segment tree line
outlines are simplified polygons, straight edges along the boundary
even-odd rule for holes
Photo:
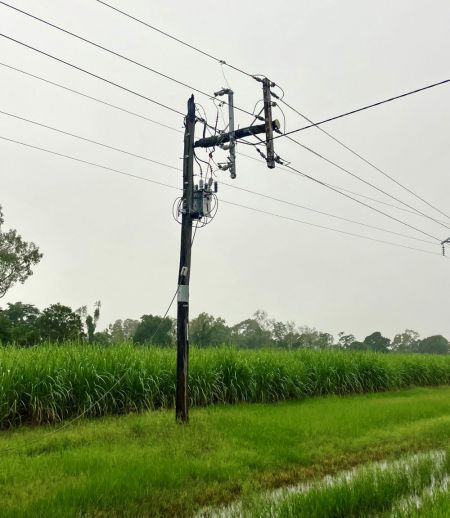
[[[398,334],[391,340],[377,331],[370,334],[361,341],[356,340],[354,335],[340,332],[336,338],[332,335],[307,326],[298,326],[292,321],[282,322],[268,317],[266,312],[259,310],[251,317],[231,326],[221,317],[215,317],[205,312],[201,313],[189,323],[190,343],[198,347],[229,345],[250,349],[269,347],[289,350],[302,349],[326,349],[333,348],[352,351],[399,352],[449,354],[449,341],[439,334],[422,339],[416,331],[408,330]],[[133,319],[117,320],[102,331],[97,330],[101,306],[100,302],[95,303],[92,312],[85,306],[74,310],[60,303],[51,305],[41,311],[33,305],[18,302],[7,304],[6,308],[0,310],[0,343],[24,346],[31,346],[44,342],[60,343],[70,340],[89,344],[94,343],[106,346],[127,341],[135,343],[170,347],[176,344],[176,323],[173,318],[154,315],[144,315],[138,320]]]
[[[251,317],[230,327],[222,317],[215,317],[203,312],[190,322],[190,342],[200,347],[230,344],[243,348],[274,347],[291,350],[302,348],[323,349],[333,347],[345,350],[388,352],[407,352],[449,354],[449,342],[444,336],[436,335],[421,339],[418,333],[412,330],[407,330],[395,336],[392,341],[377,331],[365,337],[364,341],[357,341],[353,335],[341,331],[336,339],[331,335],[306,326],[298,327],[293,321],[283,322],[268,318],[267,313],[259,310]],[[13,304],[9,303],[5,309],[0,309],[0,343],[29,346],[45,342],[59,343],[70,340],[107,345],[130,340],[137,344],[156,344],[162,346],[173,346],[175,342],[175,322],[171,318],[145,314],[138,320],[129,319],[116,321],[103,331],[97,331],[97,325],[100,314],[100,302],[95,303],[93,311],[89,312],[86,305],[74,311],[70,307],[57,303],[41,311],[33,305],[19,302]],[[42,254],[34,243],[25,241],[15,229],[3,231],[4,215],[0,204],[0,299],[15,283],[22,283],[33,274],[32,268],[41,260]]]

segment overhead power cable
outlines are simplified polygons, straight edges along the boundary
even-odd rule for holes
[[[183,134],[183,131],[172,126],[163,123],[126,109],[93,96],[84,93],[56,82],[50,80],[4,63],[0,61],[0,66],[2,66],[51,85],[62,89],[91,100],[128,114],[174,131]]]
[[[267,215],[286,220],[303,224],[314,227],[328,230],[342,234],[363,239],[408,249],[418,251],[429,254],[441,256],[441,253],[434,252],[409,246],[378,239],[359,234],[352,233],[341,230],[307,222],[272,212],[232,202],[222,200],[222,203],[224,203]],[[450,257],[444,256],[448,259],[450,259]]]
[[[315,150],[301,143],[297,140],[289,136],[287,136],[288,139],[297,145],[333,166],[357,179],[359,181],[373,188],[383,194],[407,207],[415,212],[440,225],[450,230],[450,227],[433,217],[425,213],[405,202],[399,198],[389,193],[363,178],[355,173],[333,161],[323,155]]]
[[[418,199],[441,214],[448,218],[449,216],[433,204],[429,202],[406,186],[381,169],[372,162],[368,160],[331,134],[319,126],[320,123],[315,123],[310,119],[288,103],[281,97],[279,101],[305,119],[313,126],[317,128],[347,150],[362,160],[376,170]],[[129,14],[102,0],[95,0],[99,3],[137,22],[181,44],[186,46],[199,53],[204,55],[217,62],[228,66],[233,69],[250,77],[255,76],[235,66],[231,65],[207,52],[184,41],[136,17]],[[431,85],[420,89],[371,105],[371,107],[408,95],[436,85]]]
[[[220,185],[225,185],[228,187],[252,194],[287,205],[299,208],[316,213],[347,222],[358,225],[375,230],[380,231],[429,244],[435,245],[434,241],[425,240],[423,239],[389,230],[340,216],[327,212],[308,207],[269,195],[244,188],[228,183],[222,181]]]
[[[343,187],[323,182],[327,185],[336,189],[346,192],[355,196],[363,198],[404,212],[418,216],[425,217],[415,211],[409,210],[403,207],[386,202],[348,189]],[[266,163],[260,158],[256,157],[241,152],[237,152],[237,154],[251,160],[256,161],[260,163]],[[289,173],[293,173],[286,168],[282,166],[277,166],[277,170],[285,171]],[[438,220],[441,224],[446,222]]]
[[[424,91],[435,87],[450,83],[450,79],[446,79],[441,81],[440,81],[405,93],[358,108],[338,115],[327,118],[318,122],[312,123],[307,125],[272,137],[273,140],[287,136],[313,127],[317,127],[323,124],[349,116],[375,107]]]
[[[315,182],[329,189],[362,205],[402,224],[414,229],[423,234],[436,240],[440,240],[435,236],[433,236],[401,220],[370,205],[348,195],[346,192],[352,193],[352,191],[338,187],[320,180],[294,168],[287,164],[283,164],[285,165],[278,168],[291,174],[296,174],[307,179]],[[242,153],[242,155],[257,161],[262,162],[258,159]],[[368,197],[354,193],[357,196],[368,198]],[[377,199],[372,201],[378,201]],[[442,224],[444,222],[438,222]]]
[[[346,144],[331,133],[320,126],[314,126],[319,130],[355,156],[390,180],[427,205],[446,217],[450,218],[449,216],[437,207],[397,180],[385,171]],[[279,99],[280,102],[310,123],[314,125],[314,122],[308,117],[282,99]]]
[[[141,119],[146,120],[146,121],[174,131],[183,134],[183,131],[172,126],[163,123],[116,105],[66,86],[61,84],[12,66],[5,63],[0,62],[0,66],[2,66],[38,80],[48,84],[54,86],[99,103]],[[366,199],[381,204],[412,214],[417,214],[417,213],[403,208],[363,194],[352,191],[336,185],[326,184],[335,188]],[[238,155],[243,156],[254,161],[261,162],[259,158],[251,156],[241,152],[237,152]],[[289,171],[281,166],[277,169]]]
[[[0,33],[0,37],[2,37],[18,44],[52,59],[84,73],[134,95],[153,103],[172,112],[184,117],[184,114],[178,110],[153,99],[145,95],[135,91],[101,76],[80,67],[74,64],[48,53],[30,45],[2,33]]]
[[[95,0],[99,3],[145,26],[175,41],[205,56],[215,61],[220,64],[228,67],[249,77],[253,77],[253,75],[235,66],[228,63],[224,60],[216,57],[211,54],[196,47],[172,35],[167,32],[162,30],[134,16],[121,10],[116,7],[101,0]]]
[[[0,35],[8,39],[26,47],[36,51],[49,57],[81,71],[115,86],[140,97],[179,114],[179,115],[183,115],[182,112],[161,103],[144,95],[122,86],[109,80],[75,65],[43,51],[1,33]],[[289,132],[278,136],[286,136],[293,132]],[[424,214],[417,210],[413,208],[416,212],[420,212],[423,216]],[[439,221],[430,217],[433,221],[437,222]],[[412,208],[410,205],[406,204],[408,207]],[[401,201],[396,198],[393,198],[399,201]],[[314,124],[310,126],[317,126]],[[404,202],[400,202],[404,204]]]
[[[115,151],[159,165],[163,167],[169,168],[176,171],[180,171],[179,167],[172,166],[168,164],[163,163],[145,156],[141,155],[94,140],[48,125],[39,122],[14,114],[0,110],[0,114],[2,114],[28,123],[51,130],[55,132],[69,136]]]
[[[432,235],[427,232],[420,229],[387,213],[376,208],[341,191],[332,187],[324,182],[305,173],[289,165],[285,165],[286,168],[291,170],[295,174],[297,174],[309,179],[345,197],[354,201],[359,204],[391,219],[420,233],[439,242],[443,241],[437,237]]]
[[[227,204],[270,215],[279,218],[297,222],[302,224],[335,232],[342,234],[367,240],[387,244],[393,246],[399,247],[434,255],[442,257],[441,253],[435,253],[430,251],[401,244],[382,240],[363,235],[353,233],[334,228],[316,224],[280,215],[279,214],[250,207],[225,200],[221,200],[221,202]],[[32,149],[41,151],[56,156],[61,157],[105,170],[120,175],[148,182],[173,189],[180,191],[181,189],[175,186],[156,181],[145,177],[123,171],[85,160],[37,146],[32,145],[24,142],[0,136],[2,140],[24,146]],[[448,256],[443,257],[450,259]]]
[[[109,171],[125,176],[130,177],[137,179],[142,180],[162,186],[173,189],[182,190],[175,186],[154,180],[131,173],[125,172],[121,170],[113,168],[75,157],[69,155],[44,148],[20,141],[2,136],[0,136],[0,139],[26,147],[37,150],[56,156],[64,158]]]
[[[192,90],[212,100],[215,96],[211,94],[166,74],[135,60],[95,42],[52,23],[39,17],[0,0],[0,4],[1,4],[35,20],[47,25],[66,34],[106,52],[142,68],[179,85]],[[251,112],[234,105],[234,109],[238,110],[251,116],[253,115]],[[223,100],[223,104],[228,104],[227,101]]]
[[[222,185],[278,202],[337,219],[398,236],[434,245],[434,242],[382,228],[336,215],[331,213],[322,211],[278,198],[241,187],[222,181]],[[94,140],[45,124],[14,114],[0,110],[1,114],[62,134],[93,144],[150,162],[175,171],[181,172],[180,168],[153,159],[149,157],[138,154]]]

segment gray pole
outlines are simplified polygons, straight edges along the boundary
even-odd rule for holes
[[[185,125],[183,165],[183,189],[182,212],[180,258],[178,282],[177,325],[177,375],[176,398],[176,420],[180,423],[185,423],[189,421],[188,388],[189,339],[188,329],[189,321],[189,286],[191,263],[192,229],[192,217],[191,213],[193,197],[193,154],[194,144],[195,110],[194,96],[192,95],[188,101],[188,110]]]

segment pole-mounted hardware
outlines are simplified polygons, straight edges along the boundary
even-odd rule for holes
[[[215,97],[226,95],[228,96],[228,126],[230,138],[229,141],[229,163],[230,177],[235,180],[236,176],[236,155],[235,146],[234,123],[234,93],[232,89],[223,89],[214,93]]]
[[[450,244],[450,237],[445,240],[441,242],[442,249],[442,253],[444,257],[445,255],[445,246],[446,244]]]
[[[267,78],[262,79],[263,91],[264,112],[265,122],[266,144],[266,149],[267,155],[266,160],[268,168],[275,168],[275,157],[273,137],[272,114],[272,107],[271,92],[270,88],[276,84],[272,82]]]
[[[230,141],[230,133],[224,133],[219,135],[210,137],[202,138],[195,142],[194,148],[202,147],[200,148],[212,147],[220,145],[226,143]],[[261,124],[238,129],[233,132],[234,134],[235,140],[246,137],[263,133],[266,131],[266,124]],[[280,124],[278,120],[274,120],[276,121],[272,121],[272,130],[276,130],[280,128]]]

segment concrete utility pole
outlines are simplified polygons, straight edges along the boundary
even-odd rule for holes
[[[178,283],[177,322],[177,375],[176,398],[176,418],[178,422],[185,423],[189,421],[188,390],[189,337],[188,327],[189,323],[189,285],[191,265],[192,230],[193,180],[193,169],[194,149],[195,109],[194,96],[192,95],[188,101],[188,108],[185,124],[183,163],[183,187],[180,257]]]

